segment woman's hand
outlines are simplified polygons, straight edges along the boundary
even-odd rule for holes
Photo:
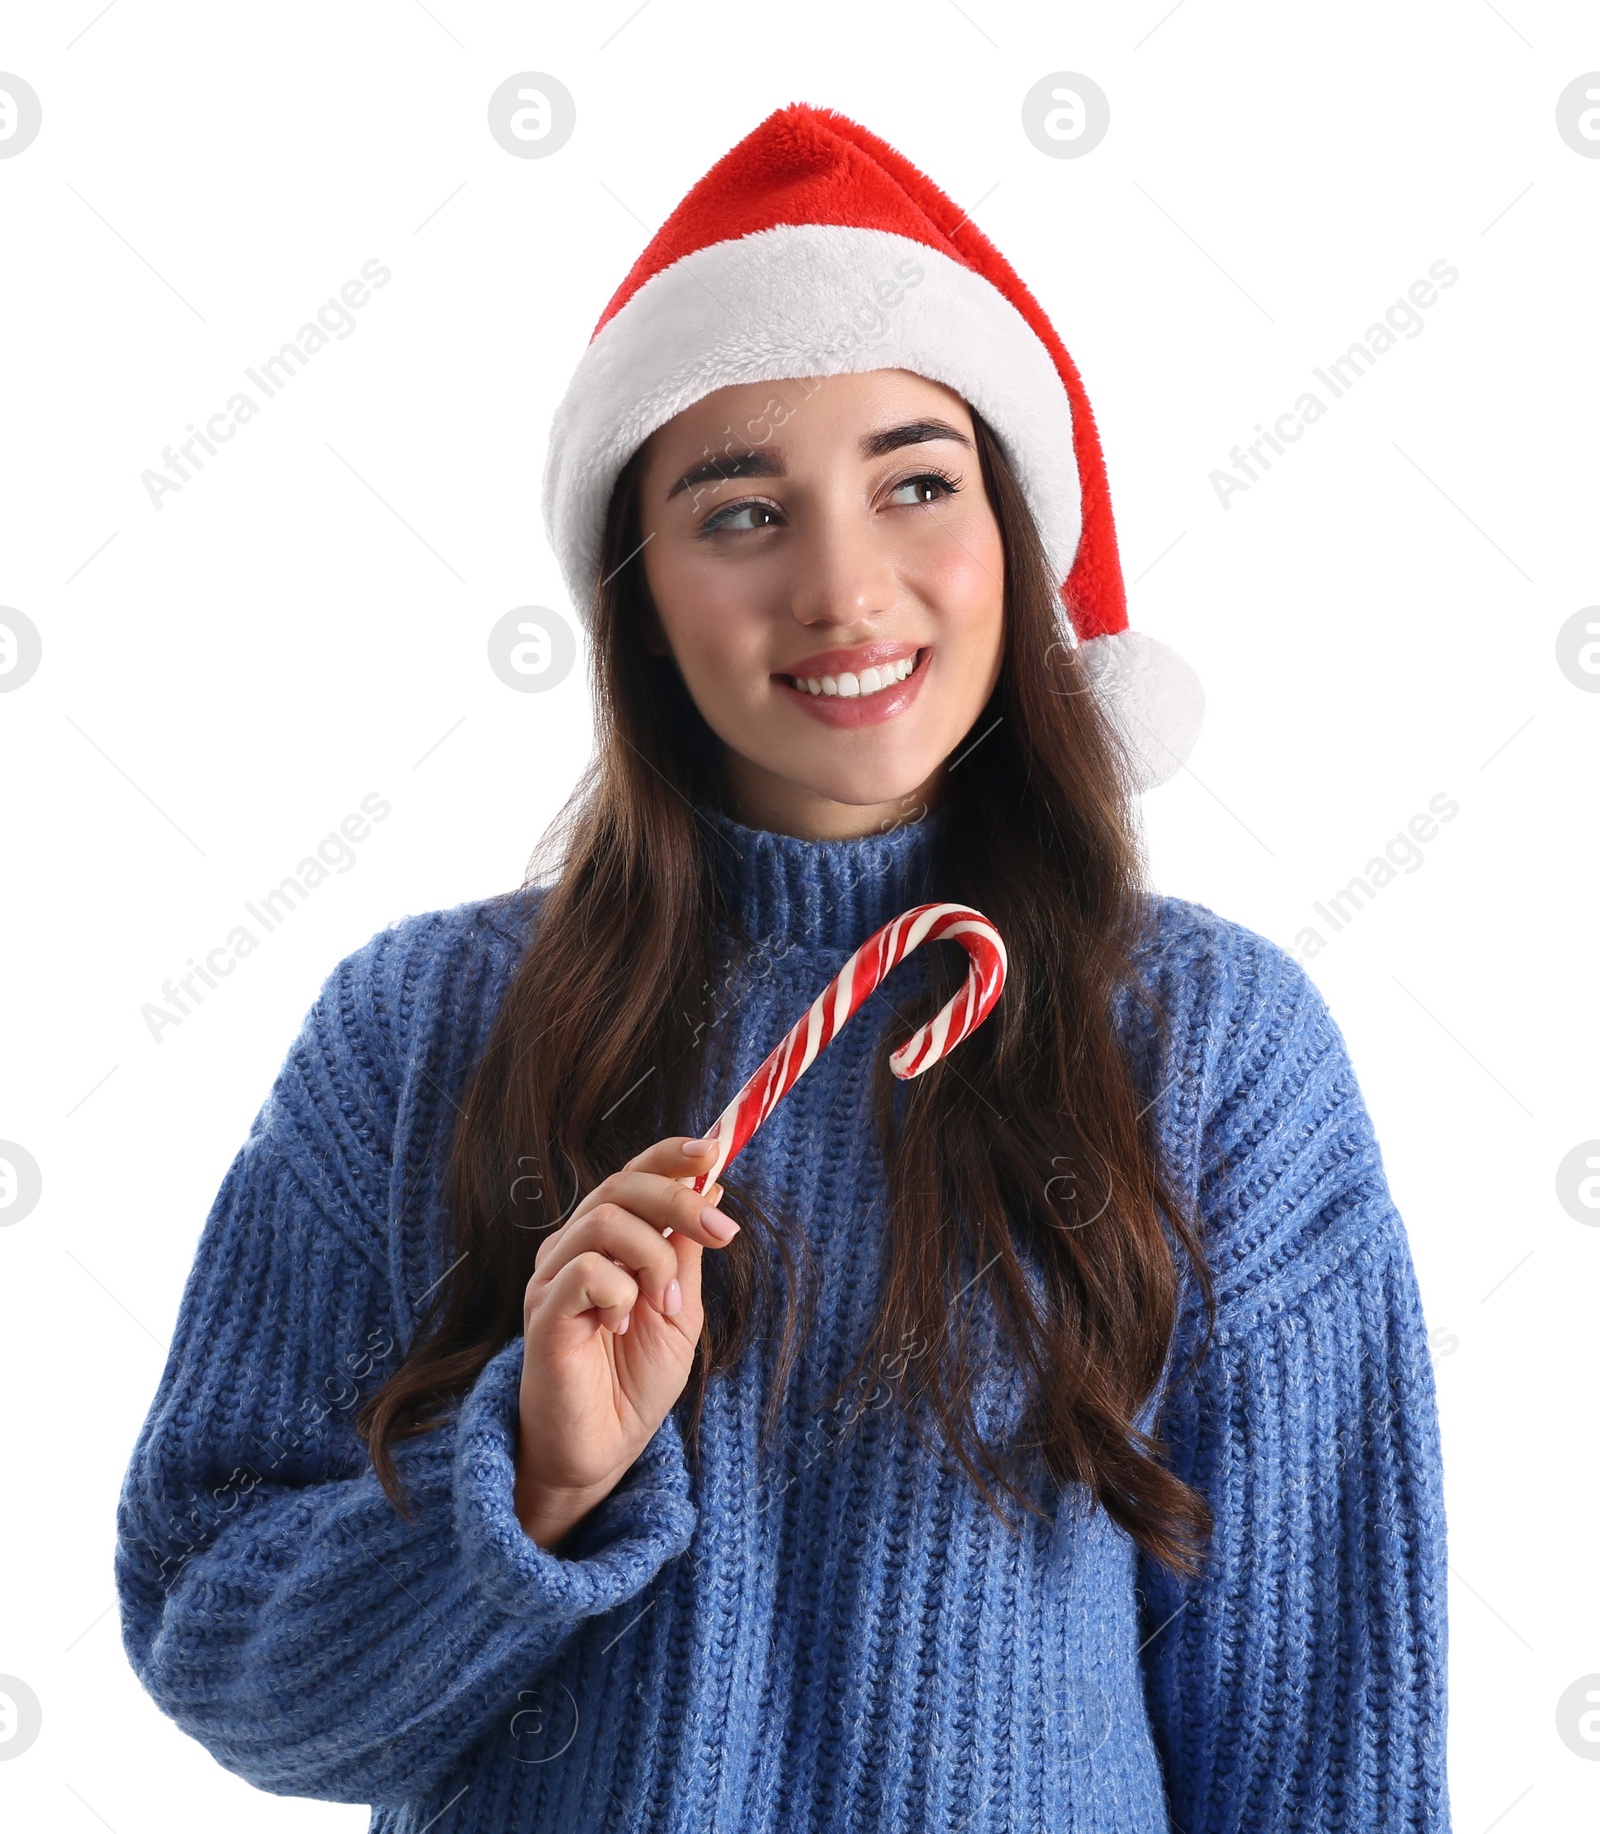
[[[681,1182],[711,1162],[713,1143],[675,1135],[646,1149],[583,1197],[567,1221],[541,1244],[524,1299],[525,1350],[520,1392],[515,1512],[531,1539],[550,1548],[612,1490],[648,1443],[687,1383],[702,1325],[701,1264],[704,1247],[725,1247],[739,1226],[714,1208],[723,1191],[719,1183],[698,1195]]]

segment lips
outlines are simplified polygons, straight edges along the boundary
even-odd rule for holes
[[[879,640],[850,647],[825,650],[800,658],[779,673],[788,676],[818,678],[848,672],[859,675],[868,667],[878,667],[916,655],[920,646],[913,642],[898,640]]]
[[[901,642],[883,642],[821,652],[799,660],[790,670],[772,677],[777,693],[826,726],[853,728],[879,724],[907,711],[918,695],[931,663],[932,649]],[[915,658],[915,666],[904,680],[861,697],[817,695],[791,685],[787,674],[814,677],[889,665],[905,658]]]

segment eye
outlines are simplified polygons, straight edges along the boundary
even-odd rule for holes
[[[751,532],[775,525],[779,513],[774,505],[757,499],[725,505],[713,513],[701,526],[701,534],[719,533],[724,531]],[[751,517],[755,520],[740,521],[741,517]]]
[[[961,487],[958,480],[938,471],[928,471],[900,481],[890,491],[890,501],[910,505],[926,505],[954,495]],[[914,493],[909,499],[900,494],[909,491]]]

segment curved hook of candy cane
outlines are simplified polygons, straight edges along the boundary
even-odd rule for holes
[[[884,926],[864,942],[724,1109],[710,1135],[718,1145],[712,1165],[701,1173],[678,1180],[697,1192],[706,1191],[818,1055],[894,967],[923,942],[949,939],[961,943],[969,955],[969,969],[963,988],[889,1057],[891,1071],[902,1081],[924,1074],[989,1017],[1003,987],[1007,969],[1006,949],[994,925],[978,911],[953,903],[931,903],[914,907]]]
[[[889,1057],[892,1073],[901,1080],[910,1080],[935,1065],[989,1016],[1002,990],[1008,965],[1005,947],[994,925],[975,911],[959,906],[932,906],[923,909],[944,912],[945,916],[925,920],[929,927],[908,944],[906,953],[924,940],[955,940],[961,942],[970,957],[967,977],[962,989]]]

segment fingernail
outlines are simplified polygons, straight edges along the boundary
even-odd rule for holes
[[[699,1212],[699,1220],[709,1233],[718,1240],[724,1242],[730,1241],[738,1231],[740,1225],[711,1206],[707,1205]]]
[[[631,1310],[622,1319],[616,1330],[616,1335],[620,1335],[626,1332],[631,1318]]]
[[[680,1283],[675,1277],[668,1285],[665,1292],[663,1309],[666,1315],[671,1316],[676,1314],[681,1308],[683,1303]]]
[[[713,1145],[713,1139],[709,1138],[687,1140],[682,1144],[682,1149],[686,1154],[695,1155],[702,1153]]]

